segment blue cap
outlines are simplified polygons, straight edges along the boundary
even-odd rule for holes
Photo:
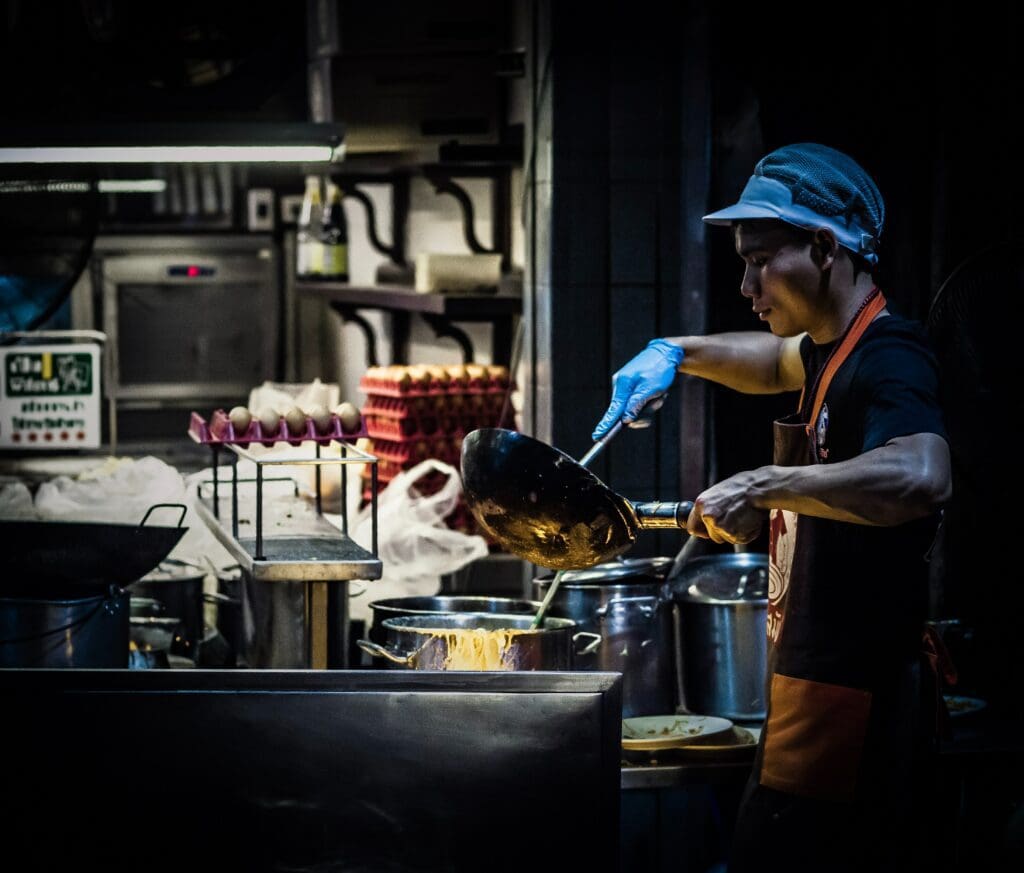
[[[826,228],[833,232],[839,244],[873,264],[878,262],[877,251],[884,221],[884,201],[874,181],[852,158],[836,150],[815,143],[800,143],[779,148],[760,160],[736,204],[703,217],[704,222],[717,225],[728,225],[744,219],[776,219],[810,230]]]

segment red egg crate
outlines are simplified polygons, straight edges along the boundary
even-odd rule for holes
[[[208,422],[196,412],[192,412],[188,432],[195,441],[203,444],[220,445],[234,444],[244,448],[254,442],[269,447],[278,442],[284,442],[294,445],[309,441],[325,444],[333,441],[351,443],[368,436],[365,417],[361,419],[359,430],[352,432],[345,432],[337,415],[331,414],[329,426],[324,433],[318,432],[311,418],[307,415],[304,429],[296,434],[289,429],[283,417],[276,431],[265,431],[255,416],[244,433],[237,433],[224,409],[216,409]]]
[[[515,388],[507,380],[483,379],[453,380],[445,383],[432,379],[428,382],[417,380],[411,380],[407,383],[388,375],[372,375],[368,372],[360,380],[359,387],[365,394],[396,398],[412,398],[460,395],[493,394],[502,395]]]

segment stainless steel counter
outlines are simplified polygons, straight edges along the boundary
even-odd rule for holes
[[[509,869],[509,859],[545,870],[564,834],[592,834],[572,843],[574,870],[615,871],[618,867],[621,676],[607,673],[434,673],[411,671],[244,671],[0,670],[0,696],[17,716],[5,728],[8,756],[0,802],[7,858],[31,858],[39,869],[174,870],[178,869],[399,871]]]

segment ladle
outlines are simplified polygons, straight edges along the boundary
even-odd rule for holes
[[[556,570],[583,569],[616,557],[632,547],[640,530],[685,528],[693,502],[632,502],[615,493],[590,471],[556,448],[522,434],[504,429],[489,428],[472,431],[463,441],[461,467],[466,502],[481,528],[505,549],[539,566]]]

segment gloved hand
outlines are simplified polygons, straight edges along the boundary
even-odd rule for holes
[[[593,432],[592,437],[595,441],[601,437],[620,419],[628,423],[636,420],[642,409],[653,401],[651,412],[662,405],[656,400],[667,392],[673,383],[679,365],[684,357],[684,350],[663,339],[655,339],[650,341],[643,351],[613,375],[613,392],[611,404]]]

